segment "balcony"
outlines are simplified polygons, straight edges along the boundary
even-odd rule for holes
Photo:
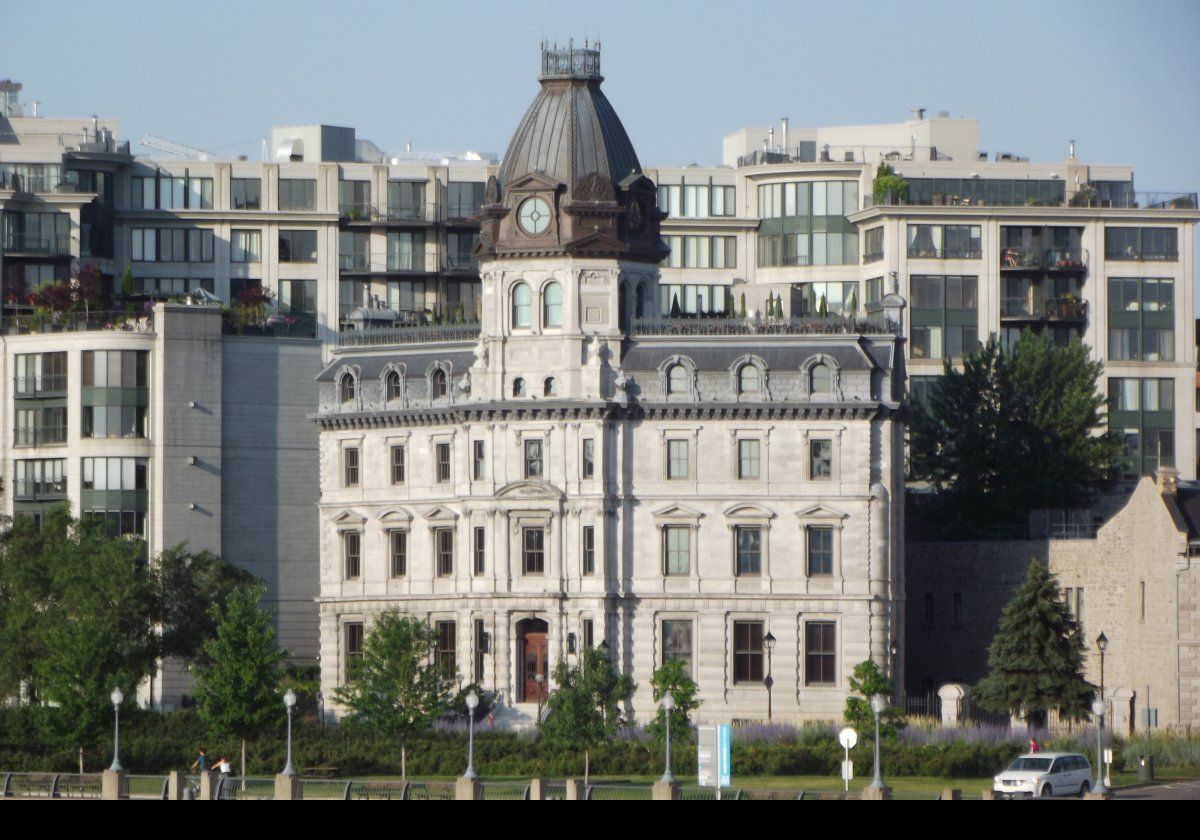
[[[67,389],[67,375],[54,375],[27,377],[18,376],[14,378],[14,398],[19,399],[33,399],[65,396]]]
[[[1033,304],[1028,297],[1018,297],[1014,298],[1002,298],[1001,303],[1001,318],[1031,319],[1035,317]]]
[[[371,259],[370,254],[366,253],[339,254],[339,269],[342,271],[371,271]]]
[[[1063,323],[1085,323],[1087,319],[1087,302],[1073,298],[1054,298],[1043,301],[1032,300],[1028,297],[1014,297],[1001,299],[1001,319],[1038,321],[1045,320]]]
[[[1200,205],[1197,200],[1197,192],[1137,192],[1111,196],[1102,196],[1093,189],[1085,187],[1075,194],[1069,201],[1070,207],[1131,209],[1176,210],[1196,210]]]
[[[14,430],[14,445],[20,447],[31,447],[66,443],[66,425],[24,427],[19,427]]]
[[[1000,266],[1002,271],[1040,271],[1043,267],[1043,255],[1040,249],[1004,248],[1000,256]]]
[[[1045,306],[1045,312],[1048,320],[1058,322],[1087,323],[1087,301],[1070,298],[1056,298],[1047,300]]]
[[[447,254],[445,258],[445,270],[453,272],[478,273],[478,261],[475,256],[468,254]]]
[[[222,332],[226,335],[284,338],[296,338],[311,339],[316,337],[316,317],[314,313],[273,313],[265,316],[261,321],[241,322],[230,312],[222,320]]]
[[[466,223],[477,222],[477,217],[481,210],[481,206],[473,203],[449,202],[446,207],[445,221],[450,222],[461,222]]]
[[[23,176],[13,173],[0,173],[0,190],[10,190],[18,193],[37,194],[77,194],[84,195],[93,194],[93,191],[82,188],[76,181],[69,177],[55,175]]]
[[[14,481],[14,501],[37,501],[62,499],[66,497],[67,491],[65,477],[55,480],[30,480],[18,479]]]
[[[1045,265],[1048,271],[1063,272],[1080,272],[1086,270],[1088,261],[1088,251],[1080,249],[1048,249],[1045,254]]]
[[[65,235],[39,236],[32,236],[21,234],[11,234],[5,240],[4,251],[6,255],[67,256],[71,256],[71,249],[72,237]]]
[[[388,222],[409,222],[427,224],[437,222],[439,217],[437,205],[433,204],[417,205],[388,207],[385,217]]]
[[[971,259],[980,259],[981,255],[980,249],[974,248],[952,247],[943,248],[937,247],[913,247],[909,246],[908,257],[914,259],[962,260]]]
[[[374,205],[367,203],[349,204],[339,205],[339,215],[342,220],[352,222],[367,222],[381,217],[380,213]]]
[[[444,342],[469,343],[478,341],[482,329],[479,323],[453,324],[400,324],[390,327],[343,331],[338,335],[338,346],[343,347]]]
[[[16,335],[63,332],[112,331],[139,333],[154,333],[153,310],[132,314],[124,311],[106,312],[102,311],[84,312],[54,312],[42,314],[14,315],[0,318],[0,332]]]

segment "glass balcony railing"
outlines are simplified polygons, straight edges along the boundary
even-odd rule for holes
[[[67,375],[55,375],[27,377],[18,376],[14,378],[14,397],[19,398],[32,398],[58,396],[64,395],[67,390]]]
[[[1041,269],[1043,265],[1043,256],[1040,249],[1010,247],[1002,249],[1000,257],[1001,269],[1018,270]]]
[[[387,208],[386,219],[390,221],[436,222],[438,218],[438,207],[432,203],[422,205],[403,205]]]
[[[56,480],[31,480],[17,479],[14,483],[14,499],[21,501],[34,501],[44,499],[62,498],[66,496],[66,478],[61,478]]]
[[[62,444],[66,442],[66,425],[61,425],[48,426],[19,427],[14,430],[14,446],[35,446],[55,444]]]
[[[1080,249],[1047,249],[1045,256],[1045,264],[1048,270],[1057,271],[1074,271],[1086,268],[1088,257],[1088,251]]]
[[[1087,301],[1080,300],[1073,298],[1055,298],[1046,301],[1046,316],[1049,320],[1058,321],[1087,322]]]
[[[66,235],[36,236],[20,234],[11,234],[5,239],[4,252],[9,253],[19,253],[58,256],[71,254],[71,237]]]
[[[465,271],[474,272],[478,271],[478,261],[475,256],[468,254],[448,254],[445,258],[445,268],[449,271]]]
[[[367,271],[371,269],[371,261],[370,254],[358,253],[339,254],[339,269],[343,271]]]

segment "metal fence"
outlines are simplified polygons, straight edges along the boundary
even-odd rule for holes
[[[611,784],[597,784],[586,787],[585,800],[603,801],[650,800],[652,796],[652,788],[647,786]]]
[[[519,782],[482,782],[481,786],[481,798],[485,800],[529,800],[531,784]]]
[[[275,792],[274,778],[238,777],[230,775],[220,777],[213,789],[213,798],[219,800],[273,800]]]
[[[156,800],[168,798],[169,776],[147,775],[126,775],[121,778],[120,794],[123,798]]]
[[[407,789],[405,798],[411,800],[455,800],[455,783],[437,782],[410,782]]]

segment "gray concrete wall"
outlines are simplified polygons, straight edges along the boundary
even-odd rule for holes
[[[225,337],[222,389],[224,415],[222,489],[224,508],[221,530],[223,557],[266,580],[268,605],[276,609],[280,644],[291,652],[293,660],[315,662],[318,649],[318,624],[315,598],[318,593],[318,438],[316,425],[307,417],[318,408],[314,378],[321,369],[321,348],[316,341],[235,337]]]

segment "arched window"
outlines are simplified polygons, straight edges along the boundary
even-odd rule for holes
[[[831,390],[831,372],[829,366],[823,363],[819,363],[814,365],[811,371],[811,393],[816,394],[828,394]]]
[[[553,377],[547,377],[544,382],[544,396],[549,397],[556,396],[558,392],[557,380]]]
[[[545,287],[543,294],[543,325],[547,327],[561,327],[563,322],[563,293],[561,285],[556,282],[552,282]]]
[[[524,283],[517,283],[512,290],[512,316],[514,328],[530,328],[532,324],[532,294],[528,285]]]
[[[342,375],[339,384],[339,389],[340,401],[343,403],[352,402],[355,398],[356,384],[354,376],[348,372]]]
[[[686,368],[681,364],[673,364],[668,370],[667,381],[667,391],[669,395],[675,395],[686,394],[688,391],[688,377]]]
[[[619,329],[625,332],[629,331],[628,291],[628,283],[620,283],[618,293],[618,317]]]
[[[738,374],[738,393],[743,395],[750,394],[757,394],[761,393],[762,387],[762,380],[761,373],[755,365],[747,363],[740,368]]]
[[[512,393],[514,397],[522,397],[526,395],[525,379],[518,377],[513,380]]]
[[[636,288],[635,297],[635,318],[641,318],[645,317],[645,305],[646,291],[645,284],[639,283]]]
[[[401,386],[399,373],[395,371],[390,371],[385,378],[385,400],[395,400],[400,398],[401,392]]]
[[[431,395],[432,399],[446,398],[448,394],[446,371],[440,368],[434,370],[431,376]]]

